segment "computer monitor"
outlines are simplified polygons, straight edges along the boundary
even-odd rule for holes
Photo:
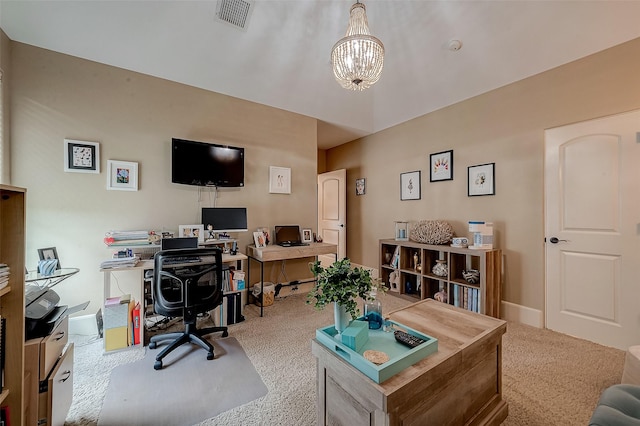
[[[247,223],[247,213],[246,208],[240,207],[221,207],[219,208],[202,208],[202,223],[206,231],[209,225],[213,226],[213,231],[217,233],[228,232],[242,232],[248,230]]]
[[[194,248],[198,248],[198,237],[180,237],[178,238],[163,238],[161,241],[161,250],[177,249]]]

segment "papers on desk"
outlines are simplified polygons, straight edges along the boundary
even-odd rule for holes
[[[100,266],[103,269],[118,268],[129,267],[135,267],[140,260],[138,256],[132,256],[130,257],[116,258],[106,260],[102,262]]]

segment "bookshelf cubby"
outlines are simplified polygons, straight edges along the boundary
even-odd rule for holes
[[[446,295],[446,300],[448,304],[495,317],[500,319],[502,254],[500,249],[472,249],[447,245],[434,245],[391,239],[381,239],[379,243],[380,278],[390,289],[389,294],[417,301],[428,298],[437,298],[436,294],[442,290]],[[479,280],[473,284],[463,277],[462,270],[475,269],[479,271]],[[447,271],[442,275],[434,275],[433,268],[437,260],[446,261]]]

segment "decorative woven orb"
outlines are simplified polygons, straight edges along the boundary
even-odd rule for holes
[[[450,242],[454,234],[453,228],[448,222],[437,220],[424,220],[416,223],[412,228],[410,232],[410,239],[417,242],[429,244],[444,244]]]

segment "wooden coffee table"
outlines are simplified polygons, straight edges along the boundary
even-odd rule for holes
[[[506,331],[506,322],[498,319],[471,312],[429,299],[427,299],[390,313],[388,318],[438,339],[438,351],[380,384],[375,383],[342,358],[314,339],[312,343],[312,352],[317,357],[318,425],[499,425],[507,417],[508,407],[502,396],[502,336]]]

